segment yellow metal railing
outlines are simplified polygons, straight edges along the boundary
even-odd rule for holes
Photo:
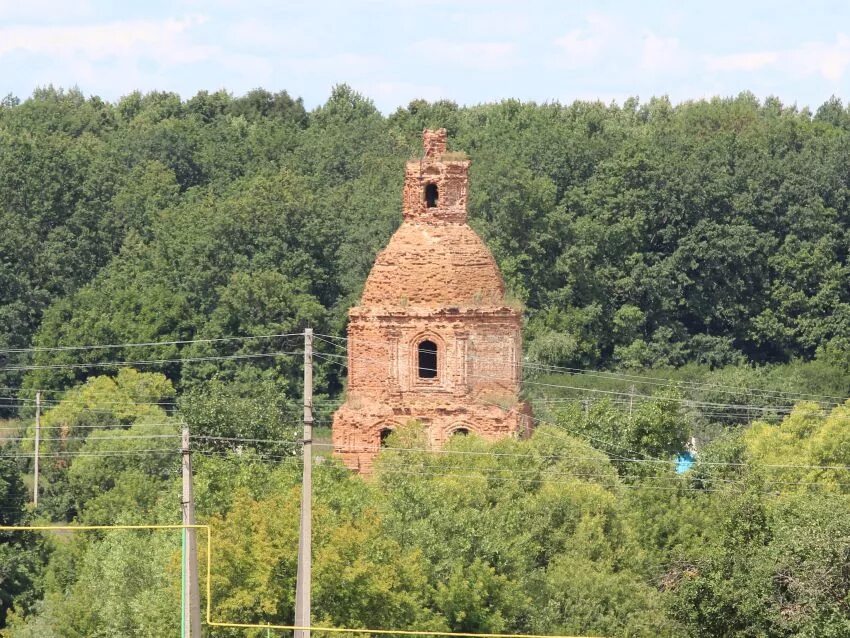
[[[211,526],[203,524],[188,525],[180,524],[164,525],[89,525],[67,526],[0,526],[0,531],[98,531],[121,530],[178,530],[189,529],[206,530],[206,624],[211,627],[254,629],[297,630],[337,633],[385,635],[428,636],[463,638],[588,638],[588,637],[536,634],[450,632],[426,630],[381,629],[311,626],[237,623],[212,620],[212,598],[211,593],[212,539]]]

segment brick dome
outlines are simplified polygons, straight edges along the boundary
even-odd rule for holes
[[[360,308],[379,307],[499,307],[504,306],[504,284],[495,261],[487,247],[471,228],[464,223],[445,223],[405,221],[393,236],[385,249],[379,253],[366,283]]]

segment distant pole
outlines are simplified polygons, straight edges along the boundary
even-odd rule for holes
[[[197,557],[196,534],[194,528],[183,528],[184,539],[183,568],[186,577],[183,584],[183,598],[185,602],[183,610],[183,626],[189,627],[189,638],[201,638],[200,596],[197,565]],[[189,430],[185,425],[182,430],[182,520],[184,525],[194,525],[195,521],[192,482],[192,472]]]
[[[39,459],[41,415],[40,416],[41,406],[41,393],[39,390],[36,394],[35,436],[34,451],[34,471],[33,494],[33,505],[37,508],[38,504],[39,486]]]
[[[311,623],[311,556],[312,516],[312,433],[313,415],[312,411],[313,401],[312,391],[313,379],[313,332],[311,328],[306,328],[304,334],[304,379],[303,450],[303,471],[296,590],[295,625],[299,627],[309,627]],[[302,629],[294,631],[294,638],[310,638],[310,631]]]
[[[630,389],[629,410],[629,420],[631,421],[632,417],[633,403],[634,399],[635,387],[633,384]]]

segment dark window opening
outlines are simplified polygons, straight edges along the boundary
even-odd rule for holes
[[[418,350],[418,377],[428,379],[437,378],[437,347],[435,343],[429,340],[425,340],[419,343]]]
[[[429,208],[433,208],[437,206],[438,198],[438,188],[436,184],[431,183],[426,185],[425,190],[425,194],[426,206]]]
[[[456,429],[452,432],[452,436],[466,436],[470,433],[469,429],[461,427]]]
[[[388,437],[392,434],[393,430],[389,428],[386,428],[381,430],[379,435],[380,439],[380,447],[386,447]]]

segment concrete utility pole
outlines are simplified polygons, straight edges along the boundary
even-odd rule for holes
[[[39,459],[40,437],[40,430],[41,422],[40,418],[41,404],[41,393],[39,390],[36,394],[35,436],[34,451],[34,471],[33,494],[33,505],[37,508],[38,504],[39,486]]]
[[[311,328],[306,328],[304,334],[304,406],[303,423],[304,427],[303,442],[303,470],[301,508],[296,591],[295,626],[308,628],[311,624],[311,551],[312,521],[312,450],[313,398],[312,394],[313,358],[312,350],[313,344],[313,332]],[[295,630],[293,638],[310,638],[310,630]]]
[[[196,530],[192,528],[183,528],[184,547],[183,562],[184,577],[183,582],[183,597],[184,601],[183,614],[183,627],[189,629],[189,638],[201,638],[200,596],[197,565],[197,547]],[[192,472],[189,430],[185,425],[182,430],[182,520],[184,525],[194,525],[195,521],[192,482]]]

